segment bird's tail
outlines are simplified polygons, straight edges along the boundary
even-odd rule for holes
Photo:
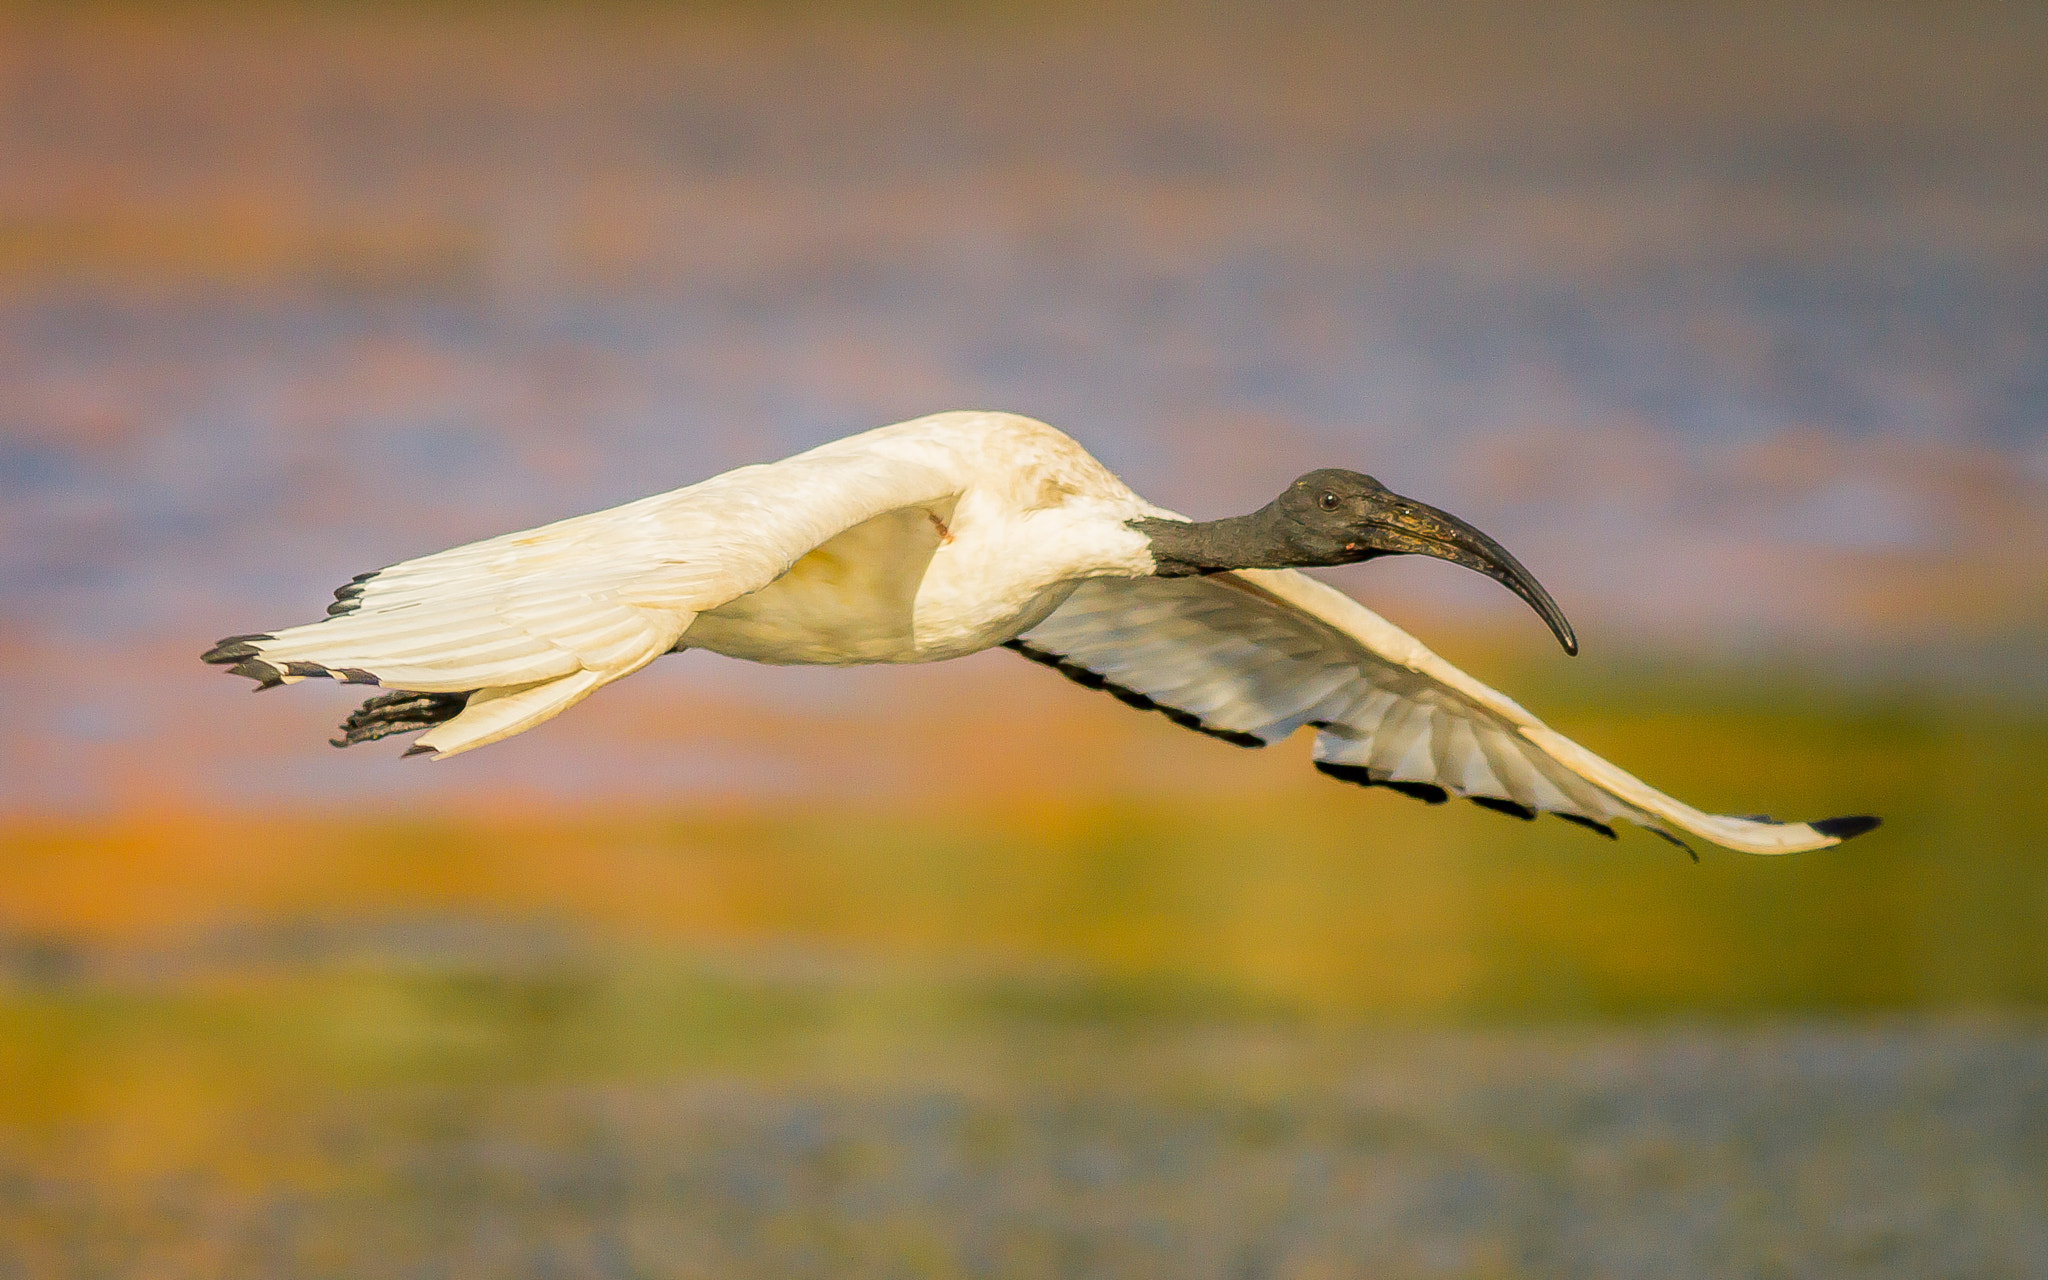
[[[600,672],[578,669],[562,676],[517,684],[468,689],[423,691],[403,688],[370,699],[348,717],[331,744],[342,747],[402,733],[428,730],[405,754],[430,754],[439,759],[510,737],[564,711],[606,683],[645,664],[637,663],[625,670]],[[287,648],[286,640],[312,628],[296,628],[279,636],[261,633],[227,637],[202,655],[203,660],[256,681],[258,691],[310,678],[330,678],[345,683],[381,685],[380,677],[362,668],[328,665],[303,658],[285,658],[276,650]]]
[[[524,686],[485,688],[467,696],[461,712],[431,728],[406,751],[408,755],[432,752],[437,760],[482,746],[522,732],[568,709],[614,677],[600,672],[581,671],[575,674]]]

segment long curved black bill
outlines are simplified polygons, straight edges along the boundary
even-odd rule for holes
[[[1500,582],[1528,603],[1544,620],[1568,654],[1578,654],[1576,637],[1564,613],[1547,591],[1512,555],[1493,539],[1459,518],[1423,503],[1391,494],[1390,506],[1374,520],[1379,549],[1389,554],[1421,554],[1443,559],[1471,568]]]

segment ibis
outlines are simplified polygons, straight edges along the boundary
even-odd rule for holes
[[[959,410],[883,427],[607,510],[476,542],[361,574],[337,590],[324,618],[302,626],[225,638],[202,657],[266,688],[319,677],[384,689],[346,719],[336,746],[423,730],[407,754],[456,755],[528,730],[665,654],[694,649],[770,664],[932,663],[999,646],[1176,724],[1243,747],[1263,747],[1308,727],[1314,767],[1330,777],[1439,804],[1453,795],[1526,820],[1544,812],[1613,837],[1616,820],[1762,855],[1825,848],[1877,825],[1869,816],[1794,822],[1708,814],[1668,796],[1570,740],[1339,590],[1300,571],[1406,554],[1441,558],[1488,575],[1529,603],[1569,654],[1578,644],[1562,609],[1511,553],[1467,522],[1345,469],[1312,470],[1251,515],[1195,522],[1145,501],[1061,430],[1016,414]]]

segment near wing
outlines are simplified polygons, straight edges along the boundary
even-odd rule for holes
[[[894,456],[821,452],[730,472],[699,484],[597,513],[436,553],[365,574],[337,590],[327,618],[309,625],[224,640],[204,657],[259,681],[259,688],[318,675],[421,694],[374,699],[344,727],[347,742],[433,725],[414,748],[452,755],[529,728],[671,649],[696,615],[766,585],[824,540],[886,511],[952,496],[958,485],[936,469]]]
[[[1340,591],[1298,572],[1249,570],[1203,577],[1089,580],[1049,618],[1010,646],[1080,682],[1196,729],[1247,746],[1264,746],[1308,724],[1318,730],[1312,753],[1317,769],[1345,781],[1389,787],[1436,804],[1452,793],[1527,819],[1544,810],[1613,836],[1609,822],[1622,818],[1665,836],[1683,830],[1736,850],[1773,855],[1826,847],[1876,824],[1860,817],[1785,824],[1706,814],[1665,795],[1545,726],[1513,701],[1469,676]]]

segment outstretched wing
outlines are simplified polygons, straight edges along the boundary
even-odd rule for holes
[[[1519,705],[1464,673],[1343,593],[1296,571],[1247,571],[1202,577],[1092,580],[1010,647],[1075,679],[1194,729],[1246,746],[1265,746],[1306,725],[1318,730],[1312,754],[1318,770],[1348,782],[1389,787],[1436,804],[1453,794],[1526,819],[1546,811],[1613,836],[1609,823],[1621,818],[1665,835],[1681,830],[1747,853],[1778,854],[1825,847],[1876,825],[1873,819],[1841,818],[1811,823],[1778,823],[1706,814],[1665,795],[1544,725]]]
[[[422,557],[359,576],[339,590],[325,620],[272,633],[230,637],[204,656],[267,685],[318,676],[432,694],[469,694],[465,709],[421,738],[420,746],[450,755],[519,732],[671,649],[695,616],[769,584],[819,543],[883,512],[952,496],[959,484],[942,470],[898,455],[819,451],[772,464],[742,468],[693,486],[604,511]]]

